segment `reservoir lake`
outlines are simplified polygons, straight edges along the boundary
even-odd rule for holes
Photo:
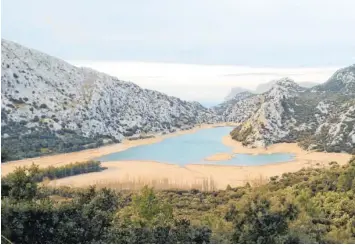
[[[123,161],[127,160],[146,161],[153,161],[176,164],[183,166],[187,164],[215,164],[224,165],[247,166],[253,166],[292,161],[295,155],[287,153],[260,154],[256,155],[244,154],[234,154],[232,159],[219,161],[206,161],[205,158],[218,153],[232,153],[234,148],[226,146],[222,142],[222,138],[230,133],[234,129],[231,127],[216,127],[214,128],[202,129],[190,134],[185,134],[165,139],[157,143],[133,147],[126,150],[109,154],[98,158],[95,160],[106,161]]]

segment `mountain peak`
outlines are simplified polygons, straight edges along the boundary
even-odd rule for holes
[[[336,79],[340,80],[345,84],[351,83],[355,83],[355,64],[352,65],[338,70],[334,73],[334,75],[326,82]]]
[[[293,80],[287,77],[286,77],[276,80],[273,81],[273,85],[269,91],[269,92],[273,90],[294,91],[298,91],[303,90],[302,87]]]
[[[338,70],[325,82],[325,83],[315,87],[316,92],[317,91],[323,91],[336,92],[348,94],[354,94],[355,92],[355,64],[352,65]]]
[[[296,88],[300,87],[295,81],[287,77],[283,77],[285,78],[282,78],[278,80],[277,79],[275,85],[279,86],[290,87],[298,87]]]
[[[289,78],[285,77],[278,80],[275,80],[273,85],[270,90],[264,93],[269,98],[275,98],[275,99],[292,97],[293,96],[304,89],[293,80]]]

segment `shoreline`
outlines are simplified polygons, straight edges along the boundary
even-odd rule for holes
[[[295,172],[308,167],[318,168],[329,167],[328,162],[335,161],[342,165],[346,164],[351,159],[352,155],[344,153],[309,152],[302,149],[295,143],[282,143],[271,145],[268,149],[260,148],[249,148],[245,147],[239,142],[232,140],[231,135],[226,135],[221,139],[223,144],[231,148],[231,153],[218,153],[208,157],[210,159],[215,159],[209,164],[195,164],[193,163],[182,166],[171,163],[164,163],[153,161],[137,161],[133,160],[125,161],[112,161],[102,162],[102,166],[108,169],[99,172],[95,172],[73,176],[51,181],[48,185],[55,186],[61,186],[84,187],[91,185],[95,185],[99,187],[108,187],[120,190],[127,189],[137,189],[141,188],[145,185],[150,185],[157,189],[197,189],[210,191],[220,189],[225,189],[228,184],[233,187],[245,185],[248,182],[254,185],[259,185],[267,183],[270,177],[289,172]],[[29,165],[33,162],[41,167],[56,166],[64,165],[72,162],[89,160],[97,157],[115,152],[122,151],[132,147],[159,142],[167,138],[195,132],[201,129],[212,128],[218,126],[231,126],[231,124],[212,124],[202,125],[189,130],[179,131],[171,134],[163,135],[159,135],[154,138],[136,140],[132,141],[124,141],[121,143],[83,151],[29,159],[25,159],[6,163],[2,165],[2,176],[12,171],[15,167]],[[294,160],[255,166],[242,166],[218,164],[218,161],[223,161],[223,158],[230,157],[235,154],[271,154],[274,153],[289,153],[295,155]]]
[[[4,176],[13,171],[17,167],[29,166],[33,163],[38,165],[43,168],[49,166],[53,166],[57,167],[71,163],[91,160],[101,156],[109,154],[126,150],[130,148],[142,145],[158,143],[168,138],[186,134],[190,134],[202,129],[206,129],[216,127],[234,126],[237,124],[231,123],[217,123],[213,124],[203,124],[196,126],[191,129],[185,130],[181,130],[168,134],[163,135],[159,133],[155,134],[153,138],[134,140],[131,141],[127,139],[125,139],[120,143],[103,146],[96,148],[87,149],[80,151],[75,152],[61,153],[52,155],[42,156],[11,161],[1,164],[1,176]]]
[[[102,165],[108,169],[100,173],[92,173],[85,175],[80,175],[57,180],[50,185],[82,187],[91,185],[95,185],[99,187],[108,187],[120,190],[129,189],[139,189],[146,185],[152,186],[157,189],[191,189],[193,188],[207,191],[220,190],[224,189],[229,185],[233,187],[242,186],[248,183],[255,186],[267,183],[272,176],[280,176],[284,173],[300,171],[303,168],[324,168],[331,167],[327,164],[332,161],[336,161],[340,165],[347,164],[353,155],[341,153],[308,152],[302,149],[295,144],[285,143],[276,144],[272,146],[268,150],[257,148],[252,149],[245,147],[241,147],[241,143],[236,141],[234,143],[228,134],[221,140],[232,148],[234,154],[240,153],[247,154],[289,153],[295,155],[294,160],[255,166],[240,166],[219,164],[216,161],[210,164],[195,164],[193,163],[182,166],[175,164],[152,161],[117,161],[103,162]]]
[[[284,173],[291,172],[295,172],[307,167],[318,168],[329,167],[328,162],[324,162],[303,160],[298,160],[255,166],[244,166],[222,165],[216,163],[208,164],[189,164],[182,166],[175,164],[152,161],[116,161],[102,162],[102,166],[108,168],[101,172],[91,173],[74,176],[56,180],[50,182],[50,186],[59,186],[86,187],[92,185],[99,187],[107,187],[120,190],[129,189],[137,190],[146,185],[152,186],[156,189],[196,189],[208,191],[219,190],[223,190],[229,185],[233,187],[244,186],[247,182],[254,186],[262,185],[268,182],[271,176],[280,176]]]
[[[265,154],[286,153],[294,155],[294,159],[286,162],[291,163],[301,161],[315,161],[321,164],[328,163],[332,161],[336,161],[341,165],[347,164],[352,157],[352,155],[348,153],[321,152],[313,151],[308,151],[303,149],[299,147],[297,143],[279,143],[271,145],[267,149],[263,148],[250,148],[243,146],[241,142],[235,141],[228,135],[223,137],[222,141],[225,145],[233,148],[233,154],[252,154],[254,155]]]
[[[335,159],[329,159],[323,161],[304,159],[296,159],[292,161],[275,163],[256,166],[244,166],[222,165],[216,163],[208,164],[189,164],[182,166],[175,164],[152,161],[117,161],[103,162],[102,166],[108,168],[102,172],[79,175],[56,180],[50,183],[51,186],[61,186],[84,187],[95,185],[98,187],[107,187],[119,190],[130,189],[137,190],[146,185],[152,186],[156,189],[196,189],[208,191],[219,190],[223,190],[229,185],[233,187],[244,186],[247,182],[255,186],[262,185],[268,182],[271,176],[280,176],[284,173],[295,172],[307,167],[318,168],[327,168],[330,161]],[[345,165],[352,156],[343,156],[342,161],[336,161],[341,165]]]

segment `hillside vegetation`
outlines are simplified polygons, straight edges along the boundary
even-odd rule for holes
[[[2,199],[1,206],[2,242],[25,243],[355,243],[355,157],[345,166],[340,166],[335,162],[329,163],[329,168],[315,169],[306,169],[273,177],[267,185],[252,187],[248,184],[244,187],[233,188],[228,185],[225,191],[201,192],[197,190],[183,191],[177,190],[155,191],[147,187],[138,192],[123,191],[119,192],[105,188],[99,189],[92,187],[84,189],[75,189],[67,187],[55,188],[38,183],[38,169],[32,166],[31,170],[20,168],[2,180]]]

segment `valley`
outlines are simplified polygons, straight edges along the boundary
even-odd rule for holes
[[[286,173],[298,171],[305,168],[329,168],[328,162],[335,161],[341,166],[346,164],[351,158],[351,154],[339,153],[310,152],[302,149],[296,144],[288,143],[275,144],[267,149],[263,148],[249,148],[244,146],[239,142],[234,141],[228,133],[233,128],[228,127],[217,139],[206,138],[202,142],[200,137],[194,138],[197,133],[208,130],[221,129],[230,124],[203,125],[197,128],[148,139],[142,139],[131,141],[127,140],[120,144],[70,153],[21,160],[9,162],[2,165],[2,176],[6,176],[18,167],[29,167],[34,163],[41,168],[54,167],[61,167],[73,162],[80,162],[97,159],[101,161],[104,171],[82,174],[64,178],[56,179],[50,182],[48,186],[57,187],[65,186],[76,187],[86,187],[94,185],[98,187],[107,187],[118,190],[138,190],[147,185],[151,186],[158,190],[175,189],[197,189],[203,191],[223,190],[228,186],[243,186],[247,183],[257,186],[267,183],[272,176],[280,176]],[[219,150],[214,147],[210,148],[196,158],[190,158],[195,153],[184,150],[183,143],[173,145],[177,155],[181,154],[182,159],[187,159],[185,164],[178,164],[175,154],[170,155],[165,147],[158,146],[166,140],[172,140],[177,137],[182,139],[178,141],[187,141],[187,147],[197,150],[189,145],[194,141],[198,142],[198,146],[201,150],[211,140],[220,141],[222,145],[218,148],[235,154],[233,158],[221,158],[208,161],[202,161],[214,150]],[[154,161],[146,155],[136,155],[135,151],[128,151],[152,145],[156,147],[157,151],[152,152],[152,157],[156,154],[170,157],[171,161],[167,160]],[[109,156],[124,153],[121,160]],[[290,159],[288,155],[295,156]],[[219,148],[223,145],[227,148]],[[153,149],[147,149],[149,153]]]
[[[1,186],[1,244],[355,244],[355,37],[353,29],[355,1],[245,1],[180,1],[86,1],[2,0],[1,5]]]
[[[154,91],[141,88],[133,83],[122,81],[114,77],[86,68],[79,68],[35,50],[29,49],[12,42],[3,40],[2,45],[2,126],[2,159],[9,162],[2,166],[2,176],[6,175],[19,166],[28,166],[33,163],[37,164],[41,167],[60,166],[73,162],[99,159],[108,169],[102,172],[70,177],[68,181],[83,179],[91,179],[84,184],[97,182],[101,178],[114,180],[125,175],[129,179],[144,179],[149,183],[165,178],[174,183],[181,182],[189,189],[200,179],[213,179],[218,189],[222,189],[229,184],[238,186],[257,178],[268,179],[271,175],[284,173],[315,165],[326,166],[329,161],[336,161],[343,165],[348,161],[355,148],[355,65],[339,70],[327,82],[309,88],[303,87],[286,77],[266,84],[267,89],[259,93],[245,91],[229,96],[228,100],[208,109],[196,102],[189,102]],[[195,134],[197,130],[232,125],[230,136],[224,135],[222,142],[227,148],[212,144],[209,151],[207,139],[201,139],[201,147],[189,153],[188,148],[182,153],[164,151],[164,144],[159,145],[164,139],[183,134]],[[137,146],[152,145],[155,150],[146,150],[147,156],[135,151]],[[169,170],[154,171],[155,167],[160,168],[167,165],[178,164],[172,168],[173,178],[169,174]],[[111,156],[123,150],[127,157],[117,159]],[[180,155],[187,154],[183,167],[177,160]],[[192,156],[202,150],[207,152],[194,158]],[[269,154],[268,158],[273,160],[266,161],[262,154]],[[64,178],[57,183],[67,183]],[[247,154],[256,154],[254,158]],[[266,164],[268,166],[252,166]],[[230,153],[228,147],[233,149]],[[116,173],[113,169],[121,171]]]

